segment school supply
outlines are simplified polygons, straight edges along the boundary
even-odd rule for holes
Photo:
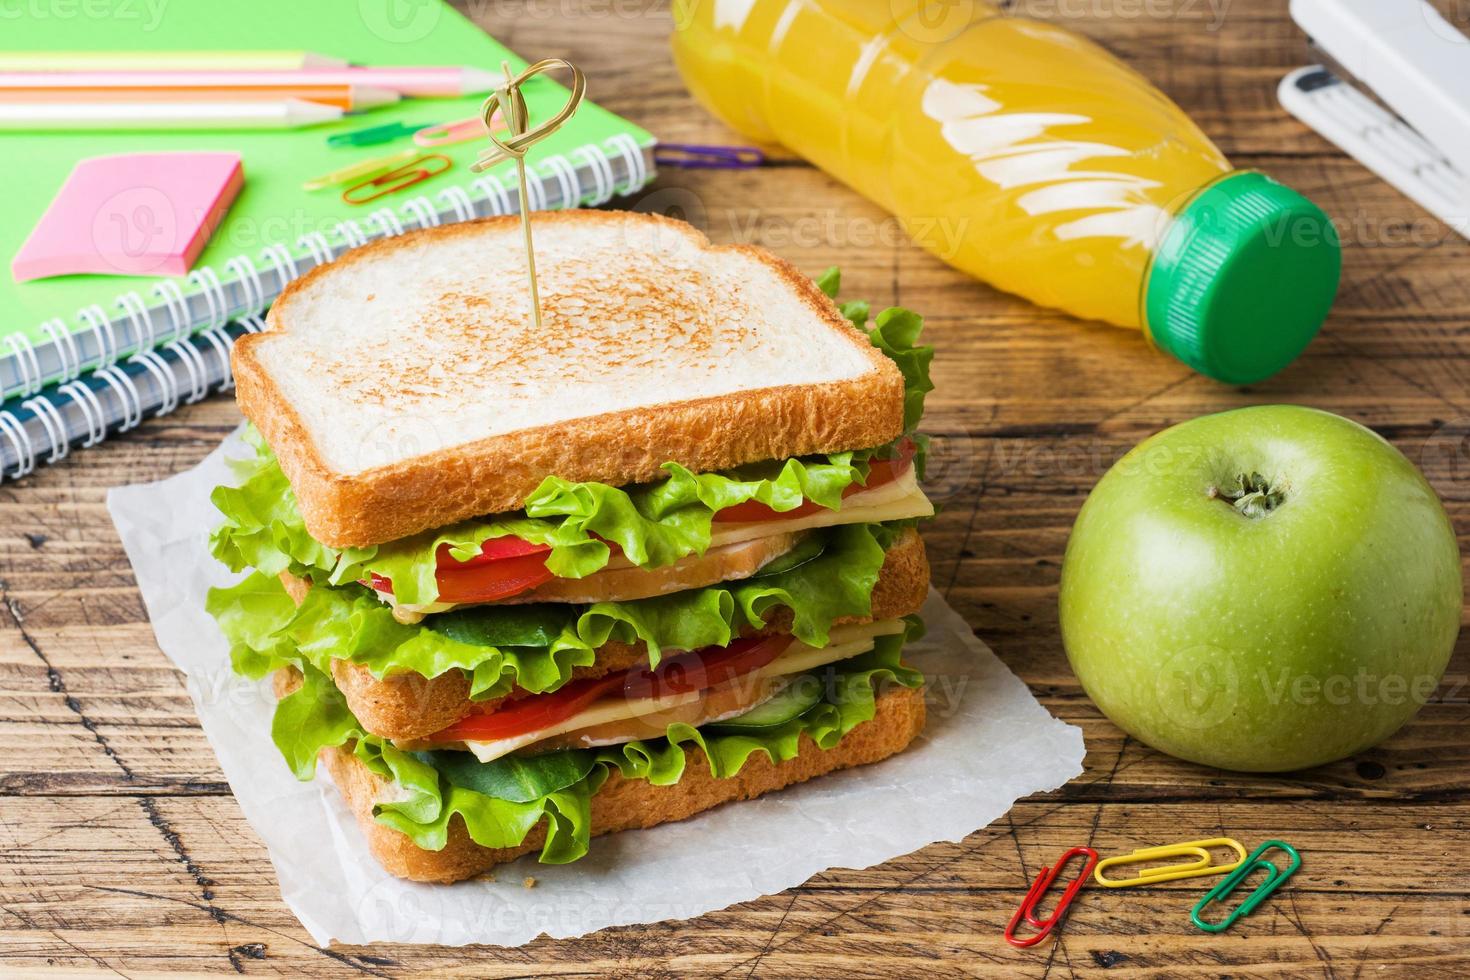
[[[10,266],[16,281],[89,272],[110,275],[186,275],[239,192],[244,179],[239,155],[228,153],[162,153],[97,157],[79,162]]]
[[[1281,81],[1277,96],[1289,112],[1464,236],[1470,237],[1470,70],[1470,39],[1424,0],[1385,3],[1380,0],[1292,0],[1291,16],[1310,36],[1318,63],[1292,72]]]
[[[264,85],[103,85],[94,86],[46,85],[7,87],[0,83],[0,105],[90,102],[94,103],[177,102],[187,103],[236,102],[295,99],[333,106],[348,111],[363,111],[399,101],[403,96],[391,89],[354,84],[302,82]],[[39,75],[34,77],[50,78],[63,76]]]
[[[1043,867],[1020,905],[1011,917],[1003,935],[1008,944],[1021,948],[1034,946],[1052,934],[1060,924],[1098,862],[1098,853],[1090,847],[1081,846],[1068,849],[1051,867]],[[1083,866],[1077,876],[1065,887],[1051,915],[1044,919],[1037,917],[1037,906],[1066,866],[1075,858],[1082,858]],[[1037,931],[1029,936],[1016,935],[1023,921]]]
[[[25,104],[0,103],[0,131],[73,133],[86,130],[122,132],[133,131],[154,131],[168,133],[180,130],[288,130],[341,121],[345,114],[341,108],[299,99],[199,102],[170,101],[166,102],[41,102]]]
[[[303,183],[303,189],[309,191],[321,190],[379,174],[413,159],[419,155],[419,151],[415,149],[407,149],[398,152],[357,162],[348,166],[311,179]]]
[[[0,51],[0,72],[41,71],[61,72],[68,71],[174,70],[179,71],[204,70],[293,70],[305,68],[347,68],[347,61],[312,52],[284,50],[217,50],[62,50]]]
[[[88,71],[66,72],[0,72],[0,92],[45,89],[93,90],[170,88],[183,89],[246,89],[312,86],[344,86],[382,89],[413,97],[456,97],[489,91],[497,81],[495,73],[470,66],[377,67],[353,66],[341,68],[316,68],[282,71],[201,70],[191,71]]]
[[[404,136],[418,132],[419,128],[411,124],[395,121],[395,122],[346,133],[334,134],[327,139],[328,144],[334,146],[367,146],[390,142]]]
[[[1301,854],[1291,845],[1281,840],[1268,840],[1259,846],[1238,868],[1201,898],[1191,911],[1191,920],[1200,929],[1210,932],[1223,932],[1241,918],[1248,915],[1263,902],[1302,866]],[[1244,883],[1249,876],[1260,869],[1266,871],[1266,877],[1245,900],[1220,922],[1213,923],[1203,920],[1204,911],[1211,903],[1220,903]],[[1263,856],[1274,849],[1282,851],[1288,858],[1285,870]]]
[[[98,438],[132,420],[226,383],[227,337],[267,307],[289,282],[358,245],[407,230],[519,211],[523,199],[509,161],[475,177],[468,171],[483,145],[472,141],[436,148],[454,167],[426,184],[359,206],[342,201],[339,194],[304,192],[303,183],[360,161],[350,148],[329,145],[316,133],[265,132],[120,134],[101,144],[95,134],[0,135],[0,150],[26,162],[7,175],[11,191],[0,200],[0,255],[14,255],[76,160],[106,152],[237,151],[251,179],[187,278],[139,285],[90,274],[18,284],[0,276],[0,398],[18,398],[0,412],[0,475],[11,476],[99,433]],[[599,204],[641,188],[653,175],[653,136],[586,100],[574,120],[526,153],[526,202],[533,210]],[[293,42],[373,64],[403,60],[404,46],[362,20],[356,0],[327,0],[304,5],[287,0],[260,0],[222,25],[219,5],[202,0],[174,0],[150,43],[183,50],[216,46],[223,30],[244,48],[262,49],[279,40],[279,23],[291,23]],[[414,52],[452,64],[524,67],[523,61],[446,6]],[[116,44],[102,24],[27,21],[15,27],[6,45],[42,48]],[[380,126],[397,121],[420,128],[478,113],[484,98],[471,96],[428,103],[405,101],[372,113]],[[546,118],[565,102],[568,91],[549,78],[537,77],[523,89],[534,119]],[[351,119],[320,127],[325,136],[364,128]],[[67,385],[35,398],[44,386],[59,382]]]
[[[1098,863],[1094,870],[1094,880],[1100,885],[1111,888],[1124,888],[1201,876],[1227,873],[1237,868],[1246,857],[1245,847],[1233,839],[1221,837],[1134,850],[1129,854],[1105,858]],[[1108,878],[1105,873],[1109,868],[1164,859],[1170,857],[1189,857],[1194,860],[1182,863],[1142,869],[1135,877],[1121,880]],[[1209,848],[1228,847],[1237,852],[1237,860],[1226,864],[1215,866]]]
[[[471,118],[433,125],[419,130],[413,135],[413,143],[423,147],[431,147],[449,145],[474,140],[482,140],[489,134],[484,121],[479,115]]]
[[[660,166],[669,166],[682,169],[747,169],[762,166],[766,161],[766,154],[757,147],[661,143],[655,153],[655,162]]]
[[[453,166],[453,161],[440,154],[429,154],[417,157],[402,165],[383,173],[368,178],[348,188],[341,193],[341,198],[344,202],[355,206],[369,203],[378,199],[401,191],[445,172]]]
[[[1340,249],[1326,215],[1304,197],[1258,173],[1237,170],[1178,106],[1102,47],[1058,24],[1005,14],[997,3],[906,0],[876,4],[853,0],[755,0],[733,5],[676,0],[675,63],[696,98],[755,143],[782,145],[808,159],[898,216],[918,243],[961,270],[1045,306],[1144,332],[1153,344],[1199,372],[1231,384],[1261,380],[1290,363],[1316,334],[1332,302],[1340,269]]]
[[[1019,949],[1034,946],[1055,932],[1089,876],[1105,887],[1118,889],[1215,874],[1229,873],[1194,905],[1189,918],[1202,931],[1221,932],[1252,912],[1302,866],[1301,853],[1283,840],[1267,840],[1248,856],[1243,845],[1231,838],[1221,837],[1139,849],[1130,853],[1099,860],[1096,850],[1083,846],[1070,848],[1054,865],[1042,869],[1005,928],[1002,938]],[[1221,903],[1256,871],[1265,871],[1265,879],[1245,900],[1218,923],[1205,922],[1202,914],[1213,903]],[[1036,909],[1069,862],[1076,858],[1084,860],[1081,873],[1066,886],[1050,916],[1041,919]],[[1142,869],[1136,877],[1121,880],[1108,878],[1104,872],[1110,867],[1161,860],[1172,857],[1189,857],[1190,861]],[[1213,865],[1210,848],[1228,847],[1237,854],[1237,860],[1223,865]],[[1264,856],[1274,849],[1287,854],[1288,862],[1284,870]],[[1036,930],[1031,936],[1017,935],[1023,923]]]

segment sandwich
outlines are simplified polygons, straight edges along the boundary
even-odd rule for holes
[[[239,674],[269,681],[277,701],[271,735],[295,775],[310,780],[324,766],[362,827],[373,855],[392,874],[419,881],[460,881],[529,852],[555,864],[582,858],[597,835],[672,821],[903,751],[924,726],[923,675],[903,661],[904,644],[918,635],[929,570],[917,524],[934,513],[920,486],[925,441],[918,431],[932,349],[917,346],[920,318],[896,307],[871,318],[866,303],[837,304],[835,270],[814,282],[765,250],[711,245],[692,226],[655,216],[603,210],[538,214],[535,242],[542,325],[532,325],[518,218],[495,218],[414,232],[360,247],[295,281],[273,305],[265,331],[239,339],[231,356],[250,450],[211,497],[222,518],[211,538],[212,553],[242,579],[208,596]]]

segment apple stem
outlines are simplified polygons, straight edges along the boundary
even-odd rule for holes
[[[1283,492],[1273,488],[1257,471],[1249,474],[1237,474],[1236,488],[1222,489],[1212,486],[1209,490],[1209,496],[1227,501],[1241,514],[1247,518],[1256,519],[1266,516],[1285,500]]]

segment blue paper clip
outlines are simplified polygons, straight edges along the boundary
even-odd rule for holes
[[[1191,910],[1191,921],[1202,930],[1216,933],[1225,931],[1240,918],[1248,915],[1300,868],[1302,860],[1298,851],[1283,840],[1267,840],[1231,873],[1215,885]],[[1266,872],[1266,879],[1220,923],[1208,923],[1202,917],[1202,912],[1212,902],[1222,901],[1244,882],[1254,872],[1263,868]],[[1273,849],[1283,850],[1291,858],[1284,871],[1271,861],[1265,859],[1262,855]]]
[[[334,146],[365,146],[382,144],[416,132],[423,126],[408,125],[401,122],[392,123],[350,132],[333,134],[327,138],[327,144]]]

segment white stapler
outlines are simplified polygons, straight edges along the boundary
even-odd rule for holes
[[[1288,111],[1466,237],[1470,237],[1470,39],[1423,0],[1291,0],[1292,19],[1310,36],[1324,63],[1299,69],[1286,76],[1278,88],[1279,99]],[[1357,81],[1382,103],[1355,87]]]

